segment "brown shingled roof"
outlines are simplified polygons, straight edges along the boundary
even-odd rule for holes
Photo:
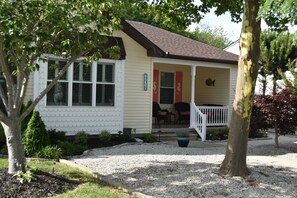
[[[197,41],[162,29],[141,22],[131,21],[125,20],[127,21],[123,21],[124,32],[140,44],[147,49],[148,56],[180,59],[189,60],[205,61],[210,62],[228,63],[237,64],[238,59],[238,55],[225,51],[222,49],[217,48]]]

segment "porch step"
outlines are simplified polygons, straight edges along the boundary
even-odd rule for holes
[[[196,140],[198,139],[198,135],[194,130],[190,129],[185,129],[181,130],[179,129],[175,129],[175,131],[167,131],[167,128],[166,131],[160,130],[161,131],[160,133],[157,131],[158,132],[154,131],[153,130],[152,134],[158,137],[159,137],[160,134],[160,140],[163,141],[172,141],[176,140],[176,132],[189,132],[190,140]]]

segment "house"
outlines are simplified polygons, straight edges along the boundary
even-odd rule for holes
[[[82,62],[78,61],[69,67],[68,71],[53,89],[40,102],[37,107],[47,127],[65,131],[69,135],[73,135],[77,132],[83,130],[91,134],[97,134],[104,129],[116,134],[124,128],[133,128],[136,133],[151,133],[154,121],[152,114],[152,102],[156,101],[164,108],[174,112],[174,103],[183,101],[191,104],[191,119],[188,127],[196,129],[201,136],[205,135],[206,125],[228,125],[230,121],[232,101],[234,97],[237,72],[237,62],[238,56],[220,49],[193,40],[179,35],[141,22],[131,21],[123,21],[123,30],[115,32],[109,41],[120,46],[121,50],[121,58],[117,60],[102,58],[88,67],[84,67]],[[48,55],[48,62],[39,62],[40,70],[35,73],[28,86],[27,99],[37,97],[38,93],[51,81],[58,69],[53,70],[50,66],[54,64],[64,65],[63,59]],[[213,121],[205,116],[212,113],[220,115],[220,121]],[[212,106],[209,104],[217,104]]]

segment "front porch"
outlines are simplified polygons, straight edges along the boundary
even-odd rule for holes
[[[171,132],[169,131],[186,130],[192,129],[196,131],[204,142],[206,135],[206,127],[217,126],[229,126],[230,116],[230,110],[232,94],[231,77],[232,76],[230,68],[220,65],[220,67],[212,65],[210,67],[206,65],[201,66],[191,65],[180,65],[164,63],[155,63],[154,66],[154,81],[153,79],[154,91],[153,100],[158,102],[161,108],[168,110],[169,114],[168,120],[157,121],[153,118],[152,125],[152,132],[162,131]],[[178,116],[179,115],[173,105],[177,102],[184,102],[189,104],[189,117],[188,121],[179,121]],[[173,73],[173,77],[163,78],[165,73]],[[171,93],[167,90],[172,87]],[[170,78],[174,78],[171,83],[170,82]],[[162,91],[167,93],[162,95]],[[156,81],[156,72],[158,78]],[[170,100],[170,93],[172,98]]]
[[[221,126],[228,126],[229,124],[229,110],[228,106],[197,106],[198,109],[205,115],[206,115],[206,127]],[[170,115],[169,119],[165,122],[164,120],[159,122],[158,122],[154,120],[153,123],[152,127],[153,131],[155,131],[159,129],[170,129],[176,129],[189,128],[190,126],[190,120],[187,124],[187,122],[178,122],[176,113],[175,115]]]

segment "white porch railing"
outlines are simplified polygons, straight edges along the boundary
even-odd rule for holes
[[[206,115],[201,112],[197,106],[193,103],[191,103],[191,125],[190,127],[195,129],[196,131],[200,136],[203,142],[204,141],[206,140]]]
[[[203,142],[204,141],[206,140],[206,126],[227,126],[229,125],[228,114],[229,108],[226,106],[197,106],[193,103],[191,103],[191,124],[190,128],[194,128],[196,131],[200,136]]]
[[[229,108],[226,106],[198,106],[199,110],[204,114],[206,115],[206,126],[229,126],[228,115]]]

